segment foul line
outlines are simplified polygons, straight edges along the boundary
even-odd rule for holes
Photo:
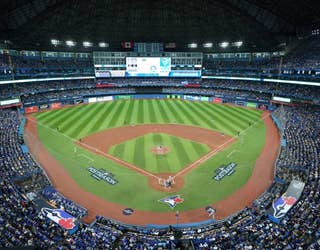
[[[72,142],[76,142],[84,147],[86,147],[90,149],[94,152],[96,152],[118,163],[120,163],[126,167],[129,168],[133,169],[140,173],[144,175],[153,177],[159,180],[159,177],[155,175],[154,175],[149,172],[137,167],[134,165],[117,158],[104,152],[85,143],[79,141],[50,127],[41,123],[41,122],[36,121],[27,117],[26,116],[26,120],[27,120],[40,125],[54,132],[55,133],[59,134],[72,141]]]
[[[187,167],[178,172],[177,174],[172,177],[175,178],[179,176],[184,174],[184,173],[189,171],[193,168],[207,160],[207,159],[211,157],[221,150],[221,148],[225,146],[227,144],[232,142],[233,139],[234,141],[234,137],[232,137],[226,141],[222,144],[212,151],[211,151],[191,164]],[[255,122],[249,126],[245,129],[240,132],[239,135],[243,134],[244,133],[252,127],[259,122],[264,120],[270,116],[270,113],[268,113],[260,119]]]
[[[240,151],[238,150],[232,150],[227,156],[228,159],[233,153],[238,152]]]
[[[92,159],[88,156],[84,154],[79,154],[79,156],[81,156],[91,161],[95,161]]]

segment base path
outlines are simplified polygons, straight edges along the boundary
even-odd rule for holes
[[[79,145],[96,154],[101,155],[110,159],[125,167],[129,168],[146,176],[149,180],[150,187],[159,191],[168,192],[172,192],[177,191],[182,188],[184,183],[183,176],[188,172],[195,168],[218,152],[231,145],[236,139],[222,133],[208,129],[194,126],[173,124],[145,124],[143,125],[134,125],[115,128],[110,129],[95,133],[91,135],[87,136],[76,142]],[[141,168],[107,153],[112,146],[119,144],[137,137],[139,137],[150,133],[163,133],[205,144],[210,148],[210,151],[206,154],[185,167],[177,173],[165,173],[153,174]],[[175,184],[170,188],[166,188],[159,184],[159,179],[166,179],[170,176],[173,176],[175,180]]]
[[[194,126],[174,124],[145,124],[143,125],[134,125],[115,128],[109,129],[81,138],[81,142],[103,152],[108,152],[111,147],[137,137],[139,137],[149,133],[163,133],[182,138],[198,142],[199,143],[205,144],[211,148],[211,149],[215,149],[233,137],[231,137],[222,133],[218,132],[212,130]]]
[[[141,225],[152,224],[175,224],[176,220],[175,211],[169,212],[152,212],[136,210],[131,216],[125,216],[121,211],[127,207],[107,201],[97,196],[82,189],[72,178],[56,159],[51,156],[42,144],[38,136],[37,129],[36,118],[28,114],[25,130],[25,140],[31,152],[46,172],[55,188],[66,197],[88,209],[89,214],[85,221],[87,223],[93,221],[96,215],[102,215],[125,223]],[[278,149],[280,141],[278,131],[269,115],[264,120],[266,128],[266,138],[264,147],[259,157],[256,162],[252,175],[244,186],[228,197],[211,205],[216,209],[216,219],[222,219],[248,206],[271,185],[273,179],[274,163],[278,153]],[[187,223],[203,221],[210,219],[204,207],[179,213],[179,223]],[[263,116],[268,113],[264,112]]]

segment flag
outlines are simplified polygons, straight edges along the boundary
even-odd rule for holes
[[[61,209],[54,209],[46,208],[42,208],[41,211],[42,214],[51,220],[59,225],[63,228],[67,230],[71,230],[77,227],[76,223],[76,218]]]
[[[121,47],[124,48],[133,48],[133,42],[121,42]]]

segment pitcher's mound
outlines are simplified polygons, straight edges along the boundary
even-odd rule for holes
[[[153,147],[152,146],[151,151],[152,153],[158,155],[164,155],[169,153],[170,151],[171,150],[167,147],[160,145],[158,145]]]

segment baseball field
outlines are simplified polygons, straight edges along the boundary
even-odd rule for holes
[[[194,102],[175,100],[119,100],[116,101],[77,106],[35,114],[37,121],[37,129],[40,140],[50,154],[61,164],[76,183],[85,190],[109,201],[139,210],[152,211],[171,211],[170,207],[158,201],[169,195],[178,194],[185,201],[177,206],[180,211],[203,207],[229,196],[245,184],[252,173],[256,160],[260,153],[265,142],[265,126],[261,118],[261,111],[204,102]],[[162,190],[151,187],[149,179],[158,177],[164,173],[176,177],[182,177],[184,182],[177,188]],[[117,183],[113,185],[93,177],[88,167],[108,172]],[[214,179],[217,169],[232,163],[236,163],[235,171],[231,174],[218,181]],[[125,128],[133,131],[147,124],[151,126],[158,126],[159,129],[144,130],[138,135],[132,134],[121,139],[124,133],[117,132],[117,128]],[[177,131],[186,129],[185,136],[178,136],[180,132],[161,131],[161,127],[179,126]],[[212,138],[204,134],[202,139],[196,140],[198,132],[201,138],[201,129],[215,132],[220,138],[213,134]],[[201,161],[193,168],[185,170],[191,164],[207,154],[211,152],[205,160]],[[166,149],[165,153],[158,154],[153,150]],[[124,162],[128,163],[136,168],[127,167]],[[198,128],[197,131],[187,131],[191,128]],[[101,138],[91,143],[93,137]],[[111,134],[102,134],[107,131],[113,131]],[[219,143],[215,145],[216,138]],[[227,138],[224,142],[221,138]],[[114,160],[115,157],[121,161]]]

